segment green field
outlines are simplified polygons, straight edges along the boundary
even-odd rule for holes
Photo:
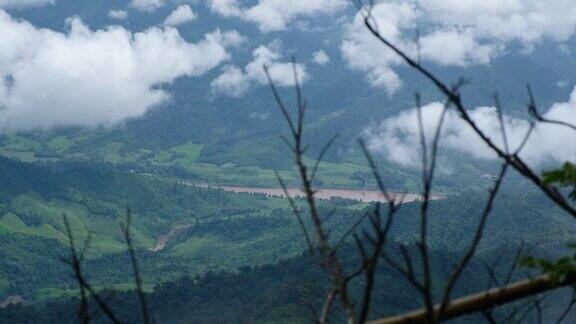
[[[297,180],[295,170],[279,169],[268,169],[256,166],[243,166],[229,162],[218,165],[209,163],[198,162],[198,158],[203,150],[203,145],[190,142],[180,145],[160,150],[138,149],[125,149],[126,145],[121,142],[110,142],[86,151],[82,143],[87,140],[85,136],[74,137],[56,136],[45,141],[29,138],[24,135],[12,135],[5,138],[6,144],[0,150],[1,155],[27,162],[56,162],[63,159],[71,159],[83,161],[97,161],[118,164],[134,164],[153,168],[171,167],[175,166],[183,168],[191,178],[203,183],[211,183],[235,185],[246,185],[270,187],[278,185],[275,171],[279,172],[282,177],[289,183],[296,184]],[[318,173],[319,185],[331,188],[354,188],[370,186],[374,186],[369,177],[370,171],[366,165],[354,163],[336,163],[324,162],[320,165]],[[362,175],[368,182],[355,179],[355,175]],[[315,160],[309,159],[308,163],[312,166]],[[386,170],[391,172],[398,173],[398,171]]]

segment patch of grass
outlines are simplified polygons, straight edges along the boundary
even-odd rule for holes
[[[174,152],[179,153],[184,155],[184,157],[176,159],[175,161],[186,163],[194,163],[200,154],[201,151],[203,147],[203,145],[191,143],[187,143],[182,145],[171,148]]]
[[[91,155],[98,158],[101,158],[107,161],[116,163],[124,161],[124,158],[120,151],[124,145],[124,143],[118,142],[111,142],[97,149],[92,151]]]
[[[155,152],[155,154],[151,159],[152,162],[163,163],[169,163],[172,155],[172,153],[165,151],[161,150],[163,151],[159,151]]]
[[[10,231],[11,232],[20,232],[26,230],[27,228],[26,224],[22,222],[22,221],[18,216],[11,212],[8,212],[0,218],[0,224],[4,226],[4,228]]]
[[[53,150],[55,150],[61,152],[66,150],[71,147],[74,143],[68,137],[64,136],[59,136],[54,138],[47,142],[48,147]]]
[[[121,238],[118,221],[114,218],[95,217],[83,206],[76,203],[55,200],[46,202],[27,195],[22,195],[12,200],[11,207],[15,213],[10,212],[5,214],[0,220],[1,225],[11,232],[27,234],[57,240],[63,243],[67,243],[67,238],[64,233],[62,215],[65,214],[69,218],[72,230],[77,240],[81,241],[85,240],[89,230],[93,232],[90,256],[96,256],[108,253],[120,252],[125,250],[125,246]],[[140,232],[137,228],[133,229],[134,240],[138,246],[149,246],[154,241]],[[17,214],[23,215],[39,225],[28,226]]]
[[[24,162],[32,162],[37,161],[37,157],[36,159],[34,155],[36,153],[32,151],[20,151],[14,150],[0,149],[0,155],[13,159],[15,159]]]
[[[45,301],[53,299],[57,299],[65,297],[74,297],[79,296],[79,289],[69,289],[55,288],[51,287],[49,288],[45,288],[39,289],[36,298],[39,301]],[[103,285],[93,286],[96,292],[99,292],[105,289],[109,289],[121,292],[131,291],[136,289],[136,283],[130,282],[128,283],[123,283],[107,285]],[[142,287],[145,292],[152,292],[154,287],[153,285],[147,284],[144,283]]]
[[[203,237],[194,237],[190,238],[183,242],[173,247],[170,251],[172,255],[176,257],[193,258],[197,260],[204,259],[209,259],[216,260],[217,258],[213,253],[214,251],[221,250],[226,244],[220,239],[216,237],[212,236],[205,236]]]
[[[72,289],[50,288],[42,288],[40,289],[39,289],[36,295],[36,299],[40,301],[43,301],[52,299],[56,299],[64,297],[71,297],[78,296],[79,289]]]
[[[34,152],[42,150],[42,144],[28,138],[24,137],[20,135],[8,135],[8,142],[5,146],[8,150],[17,151],[30,151]]]

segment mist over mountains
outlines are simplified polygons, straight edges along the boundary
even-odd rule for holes
[[[542,273],[520,266],[509,274],[508,264],[517,265],[523,255],[554,259],[574,254],[569,244],[576,231],[566,206],[559,206],[553,195],[570,197],[571,183],[539,181],[549,170],[573,172],[571,161],[576,163],[576,137],[573,129],[552,123],[537,123],[528,110],[529,85],[541,117],[576,125],[576,2],[565,0],[404,0],[376,1],[368,18],[383,36],[450,85],[463,80],[460,95],[469,116],[494,144],[509,151],[524,147],[517,157],[535,169],[536,184],[512,166],[501,184],[499,175],[502,158],[461,119],[463,113],[451,106],[443,116],[446,97],[365,29],[367,7],[343,0],[0,0],[0,187],[0,306],[0,322],[74,321],[80,292],[71,267],[62,261],[70,258],[70,233],[88,246],[83,257],[85,276],[97,291],[114,301],[113,308],[125,322],[141,322],[131,256],[140,261],[143,289],[154,313],[166,322],[309,322],[308,304],[321,305],[328,282],[320,268],[313,268],[301,226],[314,227],[308,201],[298,196],[290,205],[282,194],[265,194],[267,189],[288,193],[300,191],[303,182],[285,140],[293,135],[270,87],[271,80],[291,116],[296,116],[299,85],[306,105],[301,165],[314,172],[313,189],[336,189],[385,197],[379,190],[382,183],[396,198],[405,194],[422,199],[427,173],[420,170],[431,152],[422,152],[422,143],[432,146],[439,119],[443,124],[429,207],[418,199],[400,204],[390,231],[391,256],[409,262],[422,254],[422,214],[427,213],[427,229],[432,280],[443,283],[466,250],[477,227],[485,225],[476,251],[453,295],[459,297],[495,286],[494,276],[505,276],[509,283]],[[372,246],[370,215],[384,216],[392,205],[380,198],[381,205],[337,195],[329,199],[312,200],[330,241],[342,238],[340,256],[347,272],[364,256],[355,252],[359,245]],[[379,264],[376,286],[385,293],[375,295],[370,319],[420,308],[420,293],[384,262]],[[556,316],[567,289],[545,303]],[[107,321],[94,299],[89,301],[94,321]],[[125,233],[129,212],[134,255],[129,255]],[[343,320],[339,304],[326,316],[333,321]],[[352,297],[360,296],[360,280],[350,285]],[[359,143],[361,139],[375,159],[368,161]],[[461,321],[483,322],[484,317],[477,313]],[[495,185],[500,191],[493,201],[486,196]],[[441,287],[435,285],[431,294],[438,300]],[[424,263],[415,262],[414,271],[424,271]],[[305,216],[304,223],[294,216],[295,211]],[[333,140],[331,148],[323,153],[324,144]],[[363,239],[350,235],[355,228]],[[321,164],[314,159],[325,153]],[[555,188],[547,192],[537,185]],[[567,311],[568,322],[576,315]]]
[[[268,66],[274,82],[288,92],[294,83],[290,61],[295,55],[300,79],[311,107],[310,129],[319,143],[339,130],[341,134],[336,151],[342,154],[364,130],[413,106],[413,92],[422,92],[424,102],[432,102],[438,97],[425,82],[406,69],[364,31],[353,6],[345,1],[315,1],[240,3],[236,1],[170,1],[134,2],[124,1],[79,3],[62,0],[54,2],[31,2],[27,8],[6,3],[7,12],[2,14],[2,30],[11,41],[2,58],[4,82],[2,93],[4,110],[0,119],[3,129],[22,131],[72,126],[105,127],[131,144],[134,136],[146,148],[181,144],[188,140],[218,143],[219,150],[229,151],[256,136],[274,143],[280,124],[279,113],[272,105],[262,65]],[[572,53],[571,18],[552,19],[554,13],[570,13],[571,5],[547,6],[536,21],[532,13],[542,8],[538,2],[524,1],[514,5],[472,3],[452,8],[435,1],[426,1],[419,7],[409,2],[383,2],[372,12],[375,18],[386,22],[380,29],[410,52],[415,52],[413,39],[416,23],[420,29],[420,54],[424,62],[447,79],[467,78],[472,84],[463,90],[469,106],[492,106],[491,97],[498,90],[506,113],[512,117],[525,119],[526,84],[531,84],[543,112],[555,103],[566,102],[572,91],[575,66]],[[166,24],[166,18],[183,10],[193,17],[178,24]],[[513,24],[530,25],[529,32],[514,34]],[[168,136],[164,127],[148,128],[150,123],[171,125]],[[454,19],[443,19],[455,9]],[[180,127],[170,120],[186,121]],[[509,23],[507,17],[518,17]],[[474,19],[466,19],[474,11]]]

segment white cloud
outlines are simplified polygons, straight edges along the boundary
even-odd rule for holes
[[[367,31],[361,14],[357,14],[352,23],[347,29],[345,37],[340,47],[342,54],[344,58],[352,68],[367,72],[367,78],[372,85],[385,88],[390,95],[401,87],[402,83],[399,77],[391,68],[401,62],[395,54],[388,50],[380,43]],[[412,4],[406,3],[395,4],[391,3],[383,3],[376,6],[373,10],[372,15],[378,22],[382,34],[391,41],[404,49],[409,50],[411,43],[401,38],[404,29],[414,29],[416,25],[417,12],[415,8]]]
[[[230,30],[220,35],[222,39],[222,42],[228,46],[232,47],[236,47],[242,44],[246,41],[246,38],[239,33],[238,31],[234,30]]]
[[[119,26],[109,27],[104,30],[92,31],[77,18],[69,20],[69,31],[65,34],[46,29],[37,29],[28,22],[15,20],[0,10],[0,38],[5,39],[0,45],[0,76],[5,82],[0,83],[0,129],[23,130],[73,125],[82,126],[111,125],[128,118],[140,116],[149,108],[165,101],[170,95],[158,87],[184,76],[200,76],[229,58],[226,48],[238,35],[215,31],[207,34],[197,43],[187,43],[174,28],[151,28],[143,32],[133,33]]]
[[[177,26],[191,21],[197,18],[196,12],[195,14],[189,5],[181,5],[174,10],[165,20],[164,23],[165,26]]]
[[[118,20],[125,20],[127,17],[128,19],[129,14],[127,11],[121,10],[111,10],[108,12],[108,16],[113,19]]]
[[[389,160],[402,165],[412,167],[420,167],[420,142],[418,124],[417,109],[411,109],[396,116],[384,120],[380,125],[367,129],[364,134],[372,151],[377,152]],[[561,126],[549,124],[539,124],[536,128],[520,155],[533,166],[541,166],[550,162],[576,161],[576,138],[574,130]],[[440,145],[445,148],[470,155],[476,158],[494,160],[496,156],[461,119],[454,110],[449,110],[443,128]],[[485,133],[500,147],[504,146],[496,111],[495,107],[479,107],[470,111],[471,117]],[[504,120],[509,144],[512,150],[516,149],[520,144],[529,128],[529,120],[504,115]],[[576,88],[568,102],[555,104],[545,113],[545,117],[576,124]],[[423,126],[426,136],[430,141],[433,136],[442,111],[442,103],[435,102],[422,107]]]
[[[222,74],[220,75],[211,83],[212,89],[215,93],[238,97],[243,94],[248,90],[251,83],[256,82],[260,84],[267,84],[268,80],[263,67],[266,66],[272,80],[277,86],[284,87],[295,85],[294,72],[293,66],[291,62],[278,62],[281,56],[278,52],[278,44],[272,44],[268,46],[261,45],[253,51],[253,60],[246,65],[243,73],[238,67],[232,66],[225,67]],[[308,76],[304,65],[297,63],[296,70],[298,77],[298,82],[301,84],[307,80]]]
[[[266,32],[283,30],[287,28],[290,23],[300,18],[310,17],[321,14],[331,14],[340,11],[348,5],[348,0],[292,0],[288,1],[282,0],[259,0],[257,4],[247,8],[242,8],[238,0],[210,0],[210,7],[212,11],[226,17],[234,16],[250,22],[256,23],[261,30]]]
[[[576,2],[569,0],[473,0],[466,1],[447,0],[422,0],[421,5],[422,9],[426,12],[431,22],[445,26],[457,26],[470,29],[476,37],[496,39],[505,41],[518,40],[522,42],[531,43],[540,41],[544,38],[549,38],[558,41],[564,41],[574,34],[574,30],[576,26]]]
[[[38,7],[50,4],[51,5],[55,4],[56,0],[0,0],[0,8],[14,8],[19,9],[31,7]]]
[[[293,0],[289,1],[281,0],[261,0],[258,4],[248,9],[244,13],[244,19],[258,24],[259,28],[264,31],[273,31],[285,29],[290,22],[301,16],[311,16],[319,14],[326,14],[333,13],[342,9],[346,6],[347,2],[343,0]]]
[[[244,74],[241,69],[235,66],[227,66],[223,68],[223,72],[215,79],[212,81],[211,86],[212,90],[216,93],[223,94],[234,97],[239,97],[243,95],[248,89],[250,85],[250,81],[248,79]]]
[[[319,65],[324,65],[330,62],[330,58],[326,53],[326,52],[322,50],[318,50],[313,53],[313,62]]]
[[[462,66],[470,64],[483,64],[488,63],[497,51],[497,47],[493,45],[483,45],[478,43],[473,36],[468,33],[454,30],[448,30],[446,31],[434,31],[422,38],[420,43],[421,49],[421,55],[426,59],[442,65],[449,65]]]
[[[149,12],[153,12],[158,9],[164,6],[166,2],[166,0],[131,0],[130,5],[134,8],[141,11]]]
[[[414,43],[415,28],[420,26],[420,52],[422,60],[438,64],[461,66],[489,63],[495,56],[505,52],[510,43],[515,42],[522,44],[526,53],[545,38],[560,42],[564,42],[574,35],[576,28],[576,2],[571,0],[471,0],[467,1],[451,0],[415,0],[401,1],[397,0],[377,3],[372,11],[372,16],[381,33],[394,44],[414,57],[417,53],[417,47]],[[375,86],[383,86],[391,95],[403,84],[395,71],[395,67],[403,63],[392,52],[379,42],[367,31],[363,21],[363,13],[359,12],[352,23],[348,26],[341,47],[343,56],[351,67],[366,72],[368,80]]]
[[[240,8],[239,1],[237,0],[209,0],[209,6],[212,12],[216,13],[222,16],[227,17],[237,16],[238,17],[242,15],[242,12]]]

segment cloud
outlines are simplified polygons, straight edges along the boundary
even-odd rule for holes
[[[363,133],[371,150],[400,165],[411,167],[420,167],[420,142],[418,124],[417,109],[411,109],[385,120],[379,125],[368,129]],[[520,155],[533,166],[537,167],[552,162],[576,161],[576,135],[573,130],[562,126],[547,124],[538,124]],[[443,128],[440,145],[445,148],[480,159],[489,160],[495,160],[497,157],[460,118],[454,110],[448,111]],[[485,133],[500,147],[504,147],[496,109],[492,107],[479,107],[470,111],[471,117]],[[523,140],[529,128],[529,120],[504,115],[504,121],[509,144],[512,150],[516,149]],[[576,124],[576,88],[572,93],[568,102],[554,104],[544,115],[548,118]],[[430,141],[434,133],[442,111],[442,103],[435,102],[422,107],[423,128],[427,137]]]
[[[258,24],[259,28],[264,31],[274,31],[286,29],[288,23],[302,16],[311,16],[319,14],[328,14],[336,12],[342,9],[346,6],[347,2],[342,0],[294,0],[290,1],[278,0],[261,0],[258,4],[248,9],[244,13],[244,19]]]
[[[385,88],[388,93],[392,94],[400,88],[402,83],[398,75],[393,71],[392,67],[401,63],[398,57],[390,51],[386,50],[382,44],[375,40],[373,36],[367,31],[361,14],[357,14],[352,23],[348,26],[342,43],[340,47],[343,57],[351,68],[367,72],[367,79],[374,86],[379,86]],[[409,3],[401,3],[397,4],[387,3],[383,3],[374,7],[372,13],[373,17],[377,20],[382,34],[403,49],[410,50],[410,43],[402,38],[403,29],[415,29],[417,13],[415,6]]]
[[[310,17],[321,14],[330,14],[341,11],[349,4],[346,0],[293,0],[289,1],[281,0],[261,0],[256,4],[247,8],[242,8],[238,0],[211,0],[209,5],[212,11],[226,17],[238,17],[246,21],[256,23],[261,31],[267,32],[283,30],[287,28],[290,23],[302,17]]]
[[[252,83],[267,84],[268,80],[263,67],[266,66],[272,80],[277,86],[286,87],[295,85],[293,65],[289,62],[278,62],[281,57],[277,44],[274,43],[268,46],[261,45],[252,52],[253,60],[246,65],[243,72],[240,68],[233,66],[228,66],[224,68],[222,73],[210,84],[214,93],[238,97],[247,91]],[[296,69],[299,83],[301,84],[306,81],[308,77],[305,66],[301,64],[296,64]]]
[[[152,12],[164,6],[166,2],[166,0],[131,0],[130,5],[131,6],[139,11]]]
[[[189,5],[181,5],[174,10],[165,20],[164,23],[165,26],[177,26],[191,21],[197,18],[196,12],[195,14]]]
[[[463,66],[488,63],[495,57],[506,52],[512,42],[521,44],[525,52],[529,52],[534,46],[546,39],[562,43],[574,35],[576,28],[576,2],[568,0],[472,0],[468,1],[448,0],[411,0],[380,2],[373,7],[372,16],[382,34],[401,49],[415,57],[418,48],[414,43],[414,34],[417,26],[420,30],[419,47],[422,60],[440,65]],[[343,56],[351,68],[366,72],[368,81],[374,86],[384,87],[391,95],[402,86],[402,82],[394,69],[403,63],[391,51],[369,34],[364,25],[362,12],[359,12],[352,23],[347,26],[344,39],[340,47]]]
[[[50,4],[51,5],[55,4],[56,0],[0,0],[0,8],[14,8],[19,9],[33,7],[38,7]]]
[[[217,78],[212,81],[211,86],[213,92],[221,94],[225,94],[229,96],[235,97],[239,97],[246,93],[249,88],[250,84],[249,80],[244,74],[240,68],[233,66],[228,65],[224,67],[222,72]]]
[[[246,42],[246,38],[239,33],[239,32],[235,30],[231,30],[224,33],[221,33],[220,36],[222,43],[230,47],[236,47]]]
[[[121,10],[111,10],[108,12],[108,16],[113,19],[118,20],[124,20],[128,18],[129,14],[127,11]]]
[[[516,40],[526,43],[538,42],[546,38],[558,41],[565,41],[573,35],[576,27],[576,2],[568,0],[508,0],[504,1],[492,0],[487,1],[479,0],[464,1],[448,0],[422,0],[421,4],[422,8],[429,16],[429,21],[444,26],[456,26],[468,29],[478,38],[487,38],[505,41]]]
[[[319,65],[324,65],[330,62],[330,57],[322,50],[318,50],[313,53],[313,62]]]
[[[421,39],[421,55],[426,59],[442,65],[464,66],[470,64],[483,64],[488,63],[498,50],[497,46],[493,45],[483,45],[477,42],[469,33],[452,30],[447,31],[436,31],[432,32]]]
[[[141,116],[146,110],[163,102],[169,98],[169,94],[160,87],[180,77],[203,75],[229,58],[226,48],[239,38],[236,32],[221,32],[217,30],[207,34],[198,43],[188,43],[181,37],[176,29],[168,27],[164,29],[154,27],[139,33],[133,33],[119,26],[93,31],[76,18],[69,20],[69,31],[65,34],[46,29],[37,29],[28,22],[15,20],[0,10],[0,37],[5,40],[0,46],[0,78],[5,81],[0,83],[0,129],[25,130],[58,126],[84,126],[111,125],[122,121],[127,118]]]
[[[211,11],[220,15],[224,17],[240,17],[242,14],[238,0],[209,0],[209,7]]]

